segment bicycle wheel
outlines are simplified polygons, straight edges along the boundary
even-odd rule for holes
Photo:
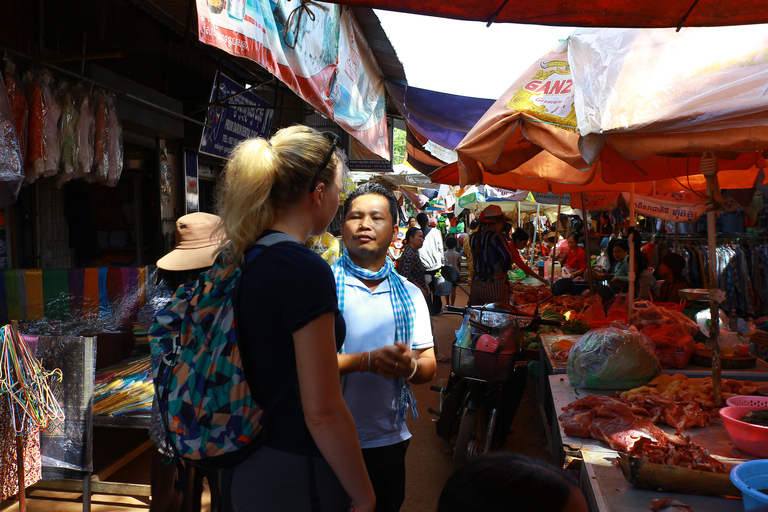
[[[467,462],[490,451],[491,444],[490,440],[493,439],[496,421],[496,416],[493,409],[482,405],[479,409],[465,409],[462,415],[454,451],[453,464],[453,469],[456,470]]]

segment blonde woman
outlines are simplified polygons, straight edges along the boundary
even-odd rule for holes
[[[323,234],[337,211],[342,180],[341,161],[335,151],[340,140],[334,133],[321,134],[301,125],[280,130],[270,139],[248,139],[235,149],[225,171],[224,184],[219,196],[219,212],[228,244],[221,247],[222,256],[231,261],[245,262],[236,314],[244,361],[252,393],[260,404],[277,403],[269,423],[264,445],[222,478],[222,498],[230,491],[234,511],[314,511],[312,501],[317,497],[321,510],[347,512],[351,503],[356,511],[374,511],[375,499],[362,457],[354,422],[341,395],[337,351],[345,337],[345,324],[338,307],[333,273],[327,263],[302,244],[308,237]],[[273,235],[291,239],[270,246],[248,267],[248,250],[266,236]]]

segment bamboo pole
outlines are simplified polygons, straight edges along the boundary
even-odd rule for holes
[[[629,238],[629,267],[628,278],[629,282],[627,302],[628,316],[628,322],[633,313],[633,308],[635,289],[635,281],[636,277],[635,266],[635,237],[633,232]],[[631,182],[630,187],[630,208],[629,208],[630,227],[634,228],[635,224],[635,184]]]
[[[555,225],[555,248],[553,248],[551,255],[551,265],[550,278],[552,285],[554,282],[554,276],[555,258],[556,248],[559,237],[560,218],[562,199],[562,194],[560,194],[558,200],[558,204],[557,215]]]
[[[589,224],[587,219],[587,215],[585,195],[582,191],[581,195],[583,222],[583,224],[585,231],[585,246],[587,259],[586,276],[585,276],[589,283],[590,295],[594,294],[593,288],[592,275],[591,260],[590,247]]]

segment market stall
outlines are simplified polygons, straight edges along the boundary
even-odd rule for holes
[[[743,503],[739,500],[721,497],[645,489],[629,483],[616,463],[620,453],[597,439],[570,436],[566,433],[562,422],[558,422],[558,430],[554,433],[564,452],[578,457],[583,461],[581,483],[583,491],[590,505],[590,510],[603,512],[648,511],[652,500],[669,497],[674,497],[697,510],[743,510]],[[717,418],[708,427],[686,430],[685,434],[690,436],[692,442],[701,446],[720,461],[732,465],[756,458],[737,449],[729,441],[721,419]],[[587,395],[606,397],[611,391],[603,390],[586,390],[575,388],[568,383],[567,377],[556,375],[549,377],[554,409],[562,414],[562,408]],[[676,430],[663,424],[660,429],[672,436]],[[705,489],[690,488],[703,494]],[[695,485],[696,479],[690,480]]]

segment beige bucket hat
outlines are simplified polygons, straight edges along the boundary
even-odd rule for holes
[[[214,231],[220,221],[220,216],[202,212],[196,212],[180,217],[176,223],[176,238],[178,242],[175,248],[157,261],[156,266],[164,270],[175,271],[185,271],[208,267],[212,266],[215,260],[214,253],[221,240],[220,236],[214,236]]]

